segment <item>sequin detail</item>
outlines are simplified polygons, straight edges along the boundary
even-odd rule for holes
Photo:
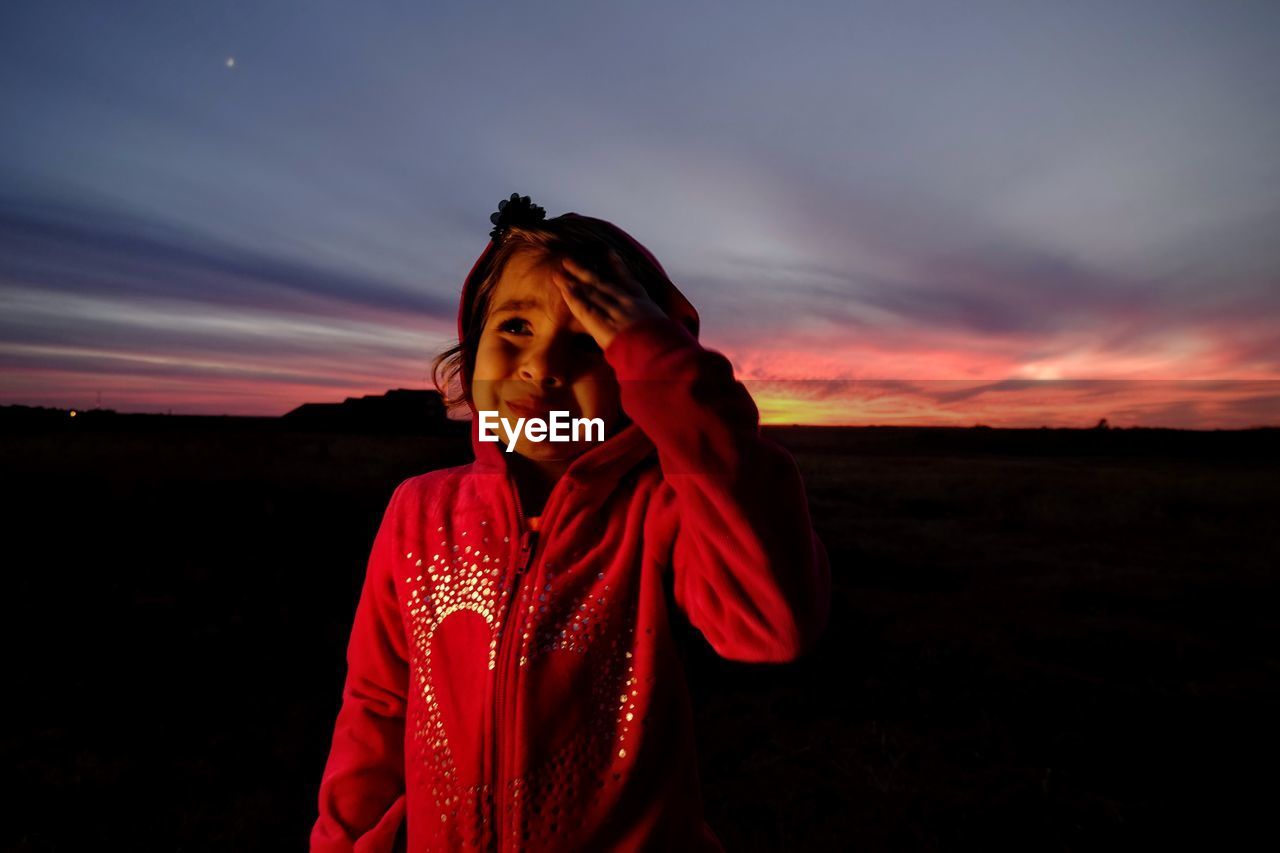
[[[410,702],[408,725],[418,746],[418,766],[430,775],[432,798],[442,831],[455,846],[490,847],[493,828],[484,821],[496,806],[502,813],[501,825],[516,846],[557,842],[570,809],[587,809],[606,786],[622,778],[616,765],[633,755],[639,685],[632,664],[634,625],[610,625],[609,606],[613,593],[602,572],[557,567],[553,547],[533,563],[508,611],[511,549],[498,544],[499,554],[488,550],[492,524],[482,521],[470,530],[435,527],[436,536],[415,551],[405,551],[404,594],[407,633],[411,642],[411,677],[416,683],[418,701]],[[432,670],[433,639],[449,616],[466,611],[480,615],[490,630],[486,665],[492,676],[503,630],[516,631],[518,667],[527,667],[555,652],[573,654],[590,675],[590,706],[582,728],[522,775],[506,781],[498,804],[490,785],[462,785],[453,751],[462,743],[451,744],[439,698]],[[467,742],[468,752],[481,746]]]
[[[509,593],[500,583],[503,562],[508,555],[494,555],[475,545],[460,546],[442,538],[424,567],[425,554],[413,562],[413,552],[405,553],[414,573],[404,576],[408,634],[413,650],[411,665],[421,703],[410,703],[411,733],[421,746],[421,757],[435,778],[431,790],[443,828],[457,845],[483,846],[490,829],[482,824],[481,817],[492,810],[493,795],[490,785],[461,785],[457,777],[457,769],[436,691],[431,665],[434,636],[447,617],[462,611],[474,612],[484,619],[492,634],[486,665],[491,672],[495,667],[502,608]],[[443,525],[435,531],[442,535]]]
[[[620,782],[623,773],[618,765],[634,753],[635,731],[648,722],[641,719],[620,729],[617,724],[621,708],[629,708],[634,716],[639,691],[638,680],[634,673],[632,653],[628,650],[634,639],[634,626],[592,647],[584,664],[592,674],[589,708],[585,726],[544,760],[508,783],[503,805],[504,823],[509,841],[519,848],[530,846],[555,848],[571,832],[573,816],[587,813],[597,805],[606,788]],[[625,702],[618,701],[625,694]]]

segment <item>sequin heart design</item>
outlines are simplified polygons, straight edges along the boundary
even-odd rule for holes
[[[458,775],[457,782],[465,786],[483,783],[484,736],[489,719],[486,708],[492,673],[488,666],[490,641],[493,635],[488,621],[480,614],[470,610],[459,610],[446,617],[435,629],[431,642],[431,666],[434,691],[448,748]]]

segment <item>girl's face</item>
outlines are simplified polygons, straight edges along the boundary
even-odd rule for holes
[[[488,314],[478,344],[472,386],[472,397],[476,410],[495,410],[514,425],[518,418],[548,418],[552,410],[568,411],[570,418],[602,418],[606,438],[612,436],[622,417],[617,378],[594,340],[570,310],[550,276],[560,261],[524,250],[512,255],[493,291]],[[571,459],[589,449],[595,442],[534,442],[523,439],[516,441],[515,452],[534,460],[551,462]],[[507,435],[498,433],[505,443]]]

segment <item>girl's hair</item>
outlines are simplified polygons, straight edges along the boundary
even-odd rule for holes
[[[466,326],[458,343],[435,356],[431,365],[431,379],[449,411],[471,403],[471,383],[479,341],[488,316],[492,295],[510,259],[519,252],[530,252],[540,259],[557,259],[567,256],[602,274],[609,269],[608,249],[616,251],[629,271],[651,295],[660,294],[665,273],[641,252],[615,235],[604,221],[582,216],[561,216],[533,224],[509,227],[486,264],[474,273],[479,283],[474,289]]]

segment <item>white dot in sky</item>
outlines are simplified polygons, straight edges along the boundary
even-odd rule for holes
[[[236,63],[235,57],[228,57],[226,60],[226,68],[234,68]]]

